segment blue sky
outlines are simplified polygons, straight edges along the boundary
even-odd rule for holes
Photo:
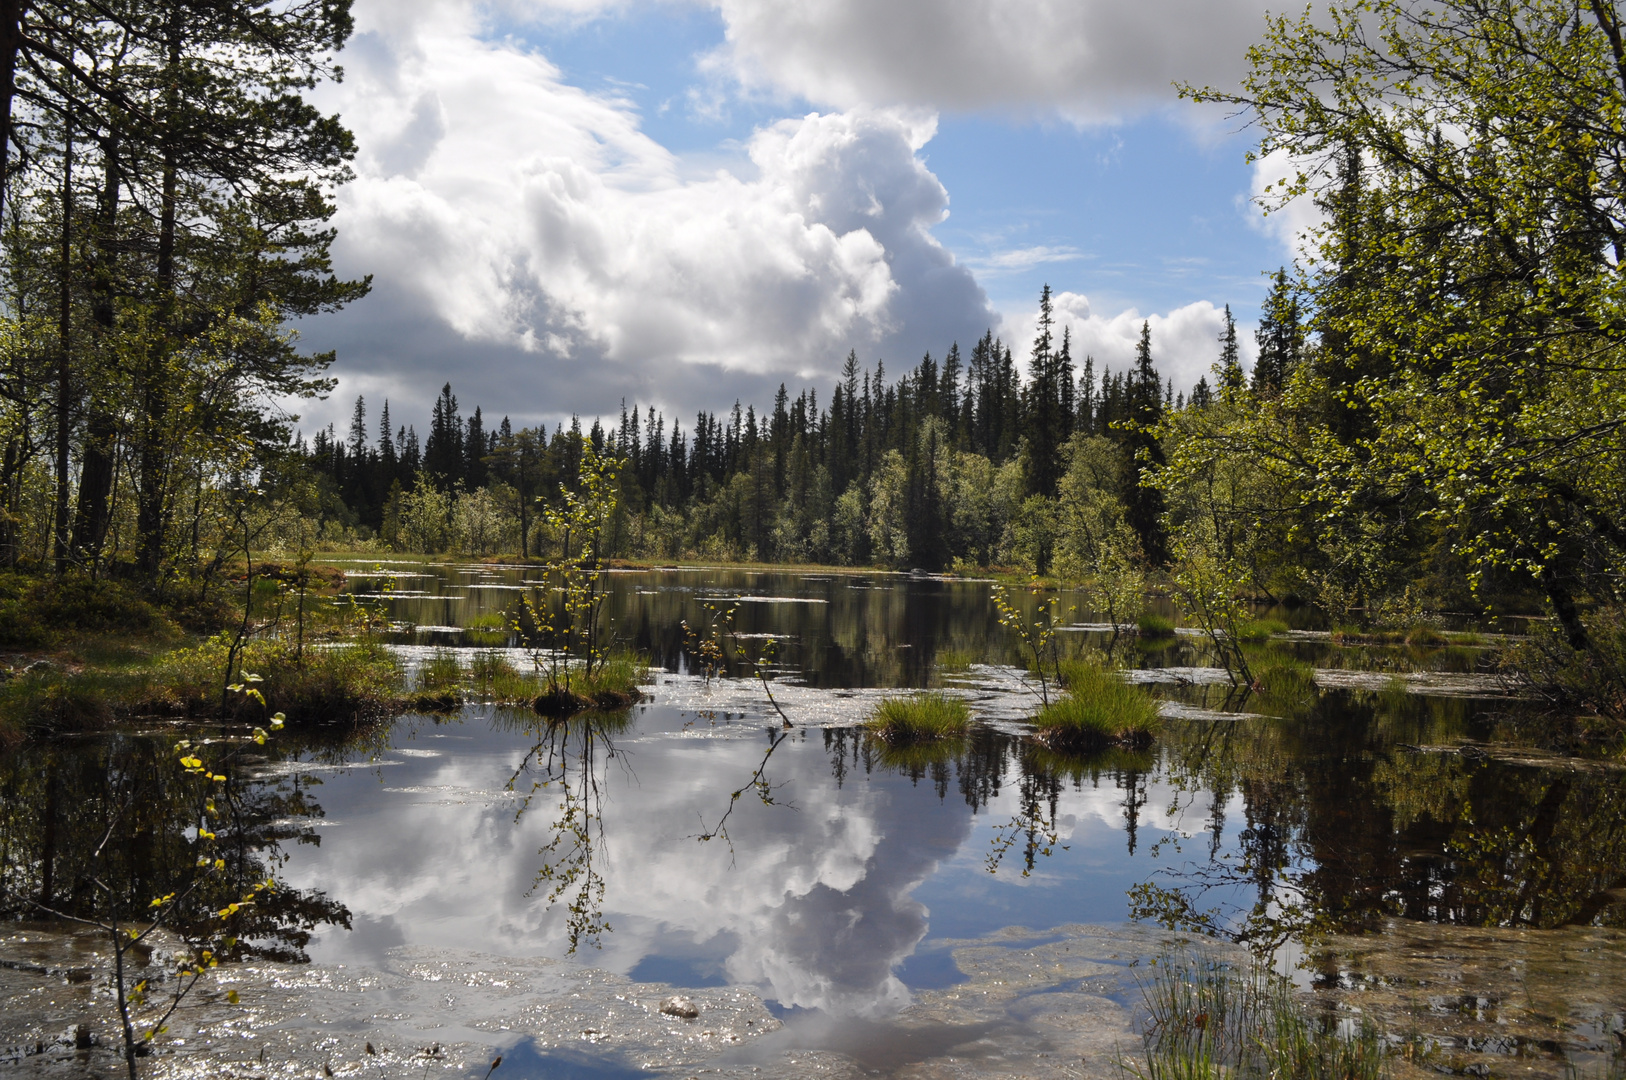
[[[1065,10],[1038,0],[893,0],[883,9],[849,0],[600,3],[595,0],[360,0],[345,84],[321,92],[358,134],[357,180],[339,193],[340,271],[374,274],[375,294],[348,311],[301,327],[308,345],[338,349],[339,392],[306,411],[306,424],[345,417],[357,392],[410,420],[449,378],[465,404],[527,422],[615,411],[622,397],[681,415],[767,397],[778,383],[827,385],[849,348],[893,371],[991,326],[1024,356],[1040,285],[1053,286],[1062,320],[1100,363],[1124,362],[1142,318],[1152,318],[1159,365],[1184,388],[1212,363],[1219,305],[1230,303],[1247,339],[1270,271],[1288,258],[1280,228],[1267,233],[1248,197],[1260,183],[1234,120],[1177,102],[1170,81],[1233,82],[1263,13],[1242,0],[1162,0],[1162,7],[1084,0]]]

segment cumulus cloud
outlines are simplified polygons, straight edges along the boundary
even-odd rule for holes
[[[1106,367],[1121,373],[1133,365],[1143,323],[1150,326],[1152,353],[1156,367],[1165,381],[1172,378],[1177,392],[1187,392],[1204,375],[1213,383],[1210,370],[1220,354],[1219,337],[1223,329],[1223,309],[1207,301],[1198,301],[1161,314],[1143,314],[1134,307],[1111,314],[1096,313],[1086,295],[1062,291],[1053,296],[1055,332],[1058,341],[1064,327],[1071,331],[1073,357],[1080,370],[1087,354],[1094,359],[1097,378]],[[1007,317],[1003,325],[1007,341],[1020,363],[1036,333],[1036,311]],[[1251,369],[1257,350],[1250,327],[1238,325],[1239,349],[1245,369]]]
[[[934,114],[916,109],[859,107],[783,120],[755,132],[746,147],[755,175],[686,176],[680,160],[641,131],[636,109],[624,99],[571,87],[544,55],[486,35],[481,9],[469,4],[374,4],[359,5],[361,28],[347,57],[348,78],[327,92],[363,147],[355,181],[340,192],[338,260],[345,271],[377,273],[378,294],[315,329],[313,344],[345,347],[345,391],[420,375],[427,385],[449,373],[467,401],[498,402],[518,418],[562,411],[563,402],[516,401],[514,391],[571,378],[569,409],[610,413],[622,395],[675,407],[720,404],[714,374],[738,375],[741,387],[833,374],[848,349],[911,354],[942,338],[973,337],[994,318],[979,285],[929,233],[946,213],[948,195],[917,154],[936,129]],[[425,385],[391,396],[426,399],[436,387]]]
[[[1248,220],[1278,242],[1287,258],[1298,259],[1310,253],[1312,246],[1309,240],[1325,220],[1325,215],[1312,196],[1306,195],[1284,202],[1281,197],[1287,186],[1306,172],[1318,181],[1325,180],[1325,162],[1309,162],[1295,157],[1285,150],[1277,150],[1258,157],[1253,164],[1247,210]]]
[[[1116,0],[891,0],[887,4],[866,0],[716,0],[726,26],[727,42],[711,61],[749,86],[766,87],[844,108],[867,102],[908,103],[943,109],[1005,108],[1058,110],[1080,121],[1099,121],[1173,100],[1174,81],[1213,85],[1233,85],[1244,69],[1246,47],[1259,35],[1265,5],[1258,0],[1160,0],[1145,4]]]

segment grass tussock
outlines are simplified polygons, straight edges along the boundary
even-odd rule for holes
[[[1244,642],[1251,643],[1264,642],[1275,636],[1287,633],[1290,628],[1286,623],[1276,619],[1262,618],[1245,622],[1239,629],[1239,638]]]
[[[251,642],[243,649],[231,681],[238,682],[245,673],[260,676],[253,685],[265,699],[264,707],[244,694],[224,694],[228,714],[249,721],[282,711],[290,724],[321,724],[384,715],[401,704],[403,676],[399,661],[379,643],[368,641],[300,650],[292,641]],[[127,705],[134,712],[207,715],[221,708],[230,640],[223,634],[195,648],[177,651],[160,658],[143,673],[139,695]]]
[[[1149,746],[1161,729],[1157,700],[1142,688],[1125,682],[1119,674],[1087,658],[1061,664],[1061,676],[1065,694],[1040,710],[1034,720],[1039,740],[1054,750],[1070,753],[1090,753],[1116,745],[1134,748]]]
[[[1162,957],[1141,990],[1148,1015],[1141,1059],[1124,1061],[1126,1071],[1142,1080],[1222,1080],[1245,1077],[1290,1077],[1296,1080],[1378,1080],[1386,1073],[1386,1048],[1380,1034],[1369,1022],[1312,1011],[1294,990],[1290,981],[1257,964],[1242,970],[1222,961],[1196,953]]]
[[[940,650],[936,655],[935,661],[937,670],[944,674],[963,674],[969,671],[974,664],[978,662],[978,657],[969,650]]]
[[[936,741],[955,737],[964,733],[971,722],[969,708],[964,700],[937,692],[926,692],[903,697],[883,699],[865,727],[879,738],[889,743],[900,745]]]
[[[536,711],[548,716],[566,716],[589,709],[612,710],[624,708],[636,703],[644,695],[639,687],[650,679],[647,658],[627,652],[616,652],[595,663],[590,673],[583,665],[572,665],[561,672],[557,680],[546,685],[532,704]]]
[[[1160,614],[1152,612],[1144,612],[1137,621],[1137,630],[1140,637],[1150,639],[1165,639],[1174,637],[1176,633],[1176,624],[1174,620]]]

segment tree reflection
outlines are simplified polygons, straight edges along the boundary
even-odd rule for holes
[[[1180,725],[1167,741],[1165,768],[1177,790],[1212,792],[1210,860],[1164,873],[1134,889],[1131,914],[1172,928],[1226,937],[1265,953],[1291,938],[1312,941],[1326,934],[1368,931],[1393,918],[1471,926],[1550,928],[1566,925],[1626,926],[1626,772],[1611,763],[1552,758],[1473,744],[1419,745],[1460,736],[1462,704],[1428,706],[1385,694],[1326,694],[1314,719],[1300,723],[1263,720]],[[1220,853],[1224,801],[1239,796],[1245,821],[1232,853]]]
[[[550,838],[538,851],[540,862],[529,896],[545,888],[547,904],[566,903],[569,952],[573,954],[583,941],[601,948],[603,935],[613,930],[602,913],[606,882],[602,862],[604,835],[603,810],[609,761],[616,756],[613,738],[629,727],[629,710],[614,712],[587,712],[540,723],[528,717],[521,723],[535,733],[535,741],[507,781],[507,790],[522,793],[515,815],[516,823],[529,812],[538,797],[553,797]]]
[[[275,875],[286,859],[285,844],[320,844],[320,837],[308,823],[323,814],[309,789],[317,780],[295,771],[271,776],[254,776],[241,755],[222,785],[200,786],[179,762],[170,738],[124,735],[100,739],[32,746],[0,758],[0,914],[10,918],[36,918],[52,914],[99,923],[149,909],[154,898],[176,894],[178,900],[165,923],[185,938],[211,927],[232,943],[221,959],[259,958],[303,963],[314,929],[324,925],[350,926],[350,911],[323,893],[275,886],[233,912],[222,927],[220,913]],[[200,877],[198,827],[207,820],[216,834],[209,856],[225,862],[220,872]],[[210,741],[249,742],[227,732]]]

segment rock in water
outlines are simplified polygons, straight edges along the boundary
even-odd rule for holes
[[[659,1008],[660,1013],[686,1019],[693,1019],[699,1016],[700,1010],[689,998],[681,996],[674,996],[663,999],[660,1003]]]

